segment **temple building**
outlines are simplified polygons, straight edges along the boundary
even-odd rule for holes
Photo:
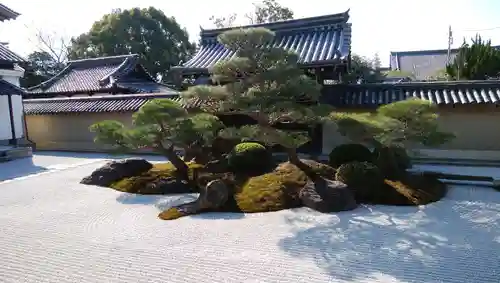
[[[347,70],[349,66],[351,50],[351,24],[347,22],[349,18],[349,10],[343,13],[314,17],[237,27],[241,29],[263,27],[275,32],[276,36],[271,45],[296,52],[299,57],[299,63],[306,73],[314,77],[322,84],[326,81],[338,81]],[[197,84],[209,84],[209,69],[220,61],[232,58],[236,54],[226,48],[216,40],[219,34],[235,28],[202,30],[200,34],[201,44],[196,54],[189,60],[180,66],[174,67],[172,71],[177,72],[178,82],[189,77]]]
[[[79,96],[145,93],[162,93],[175,92],[163,84],[157,82],[144,68],[140,62],[139,56],[135,54],[118,56],[93,58],[69,61],[66,66],[60,73],[39,85],[29,88],[26,97],[32,98],[66,97]]]

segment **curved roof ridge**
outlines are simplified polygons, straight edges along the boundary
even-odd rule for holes
[[[310,27],[332,24],[345,24],[349,20],[349,16],[350,8],[347,11],[340,13],[318,16],[295,19],[285,20],[268,23],[255,24],[238,26],[226,28],[216,29],[203,29],[199,32],[201,37],[209,37],[216,36],[226,31],[234,29],[249,28],[255,28],[262,27],[267,28],[274,31],[279,31],[283,29],[287,29],[302,28],[305,26],[312,26]]]

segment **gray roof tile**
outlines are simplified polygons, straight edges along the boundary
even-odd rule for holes
[[[339,85],[325,86],[322,101],[340,108],[375,108],[382,105],[407,99],[413,97],[429,101],[441,106],[469,105],[473,104],[500,105],[500,81],[464,81],[460,82],[417,83],[381,84]],[[168,98],[182,103],[185,108],[194,108],[200,106],[200,101],[194,100],[187,102],[182,101],[179,96],[170,94],[143,94],[121,95],[109,95],[103,96],[39,99],[24,99],[24,106],[27,115],[35,115],[65,113],[112,112],[137,111],[143,104],[152,99],[159,98]]]
[[[29,94],[68,94],[91,93],[106,93],[116,88],[128,90],[133,93],[169,92],[171,89],[155,81],[143,68],[139,63],[139,59],[138,55],[133,54],[121,56],[105,57],[69,61],[64,70],[52,78],[39,85],[29,89]],[[139,71],[140,77],[137,76]]]
[[[415,83],[381,84],[340,85],[328,86],[322,98],[324,101],[339,107],[377,107],[382,105],[407,99],[413,97],[429,101],[440,106],[449,106],[475,104],[490,104],[495,105],[500,103],[500,81],[459,81],[457,82],[427,82]]]
[[[13,52],[3,44],[0,44],[0,61],[12,63],[22,63],[26,61],[24,58],[20,56]]]
[[[280,47],[294,52],[299,55],[299,63],[305,65],[325,64],[346,59],[350,53],[351,39],[351,24],[347,22],[349,16],[347,11],[345,13],[316,17],[293,20],[264,24],[245,26],[239,28],[264,27],[268,28],[276,33],[276,38],[271,44],[276,47]],[[231,29],[218,29],[214,30],[203,30],[201,33],[201,47],[194,57],[177,68],[188,69],[203,69],[210,68],[218,62],[229,59],[235,56],[235,52],[229,50],[217,41],[217,36],[223,32]]]

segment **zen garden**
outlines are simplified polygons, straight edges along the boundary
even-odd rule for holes
[[[152,100],[143,105],[133,116],[133,126],[127,127],[117,121],[102,121],[91,126],[90,130],[96,133],[96,142],[111,146],[118,152],[145,149],[153,150],[169,160],[165,163],[150,163],[146,160],[135,158],[111,162],[84,178],[80,183],[100,186],[127,193],[153,195],[200,193],[196,201],[168,208],[157,216],[164,220],[174,220],[184,216],[206,212],[224,212],[247,213],[275,211],[303,206],[325,213],[353,210],[360,204],[373,204],[407,206],[418,206],[438,201],[446,195],[447,189],[436,173],[410,171],[411,163],[405,148],[411,144],[440,145],[453,139],[453,135],[438,129],[435,105],[423,100],[411,99],[382,106],[372,113],[343,113],[320,101],[320,86],[317,81],[305,75],[298,65],[298,55],[267,44],[275,37],[273,32],[264,28],[230,30],[218,36],[219,42],[238,55],[218,63],[210,70],[212,85],[192,86],[181,93],[182,101],[178,102],[165,98]],[[302,125],[306,128],[327,122],[335,123],[340,133],[353,142],[341,145],[332,150],[327,161],[299,157],[298,148],[311,140],[307,131],[290,130],[287,125]],[[249,116],[253,122],[237,126],[232,117]],[[198,107],[183,107],[193,101],[198,101]],[[286,154],[287,160],[277,156],[277,151]]]

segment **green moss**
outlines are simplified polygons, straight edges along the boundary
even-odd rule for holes
[[[433,176],[428,176],[421,174],[412,174],[408,173],[400,180],[385,180],[385,181],[381,189],[381,198],[379,201],[380,204],[403,205],[423,205],[438,201],[445,197],[447,192],[447,188],[445,184]]]
[[[258,176],[252,177],[240,184],[236,185],[234,196],[235,203],[238,211],[245,212],[259,212],[274,211],[301,206],[298,196],[299,190],[305,185],[308,179],[305,173],[293,164],[287,162],[281,164],[271,172]],[[329,166],[321,163],[310,160],[303,160],[313,171],[322,176],[333,178],[335,170]]]
[[[258,174],[266,172],[274,165],[271,152],[264,146],[258,143],[254,142],[244,142],[236,145],[230,153],[228,157],[228,162],[230,167],[233,172],[242,173],[258,173]]]
[[[129,177],[118,181],[110,185],[110,187],[116,190],[124,192],[142,194],[162,194],[162,192],[158,190],[158,187],[152,186],[146,186],[149,184],[162,179],[171,178],[176,178],[176,169],[172,164],[168,162],[169,163],[160,163],[154,164],[152,169],[138,176]],[[187,162],[190,169],[189,173],[192,178],[193,169],[203,168],[203,165],[191,162]]]
[[[163,220],[174,220],[184,216],[186,216],[176,208],[174,207],[172,208],[170,208],[162,212],[158,215],[159,218]]]

